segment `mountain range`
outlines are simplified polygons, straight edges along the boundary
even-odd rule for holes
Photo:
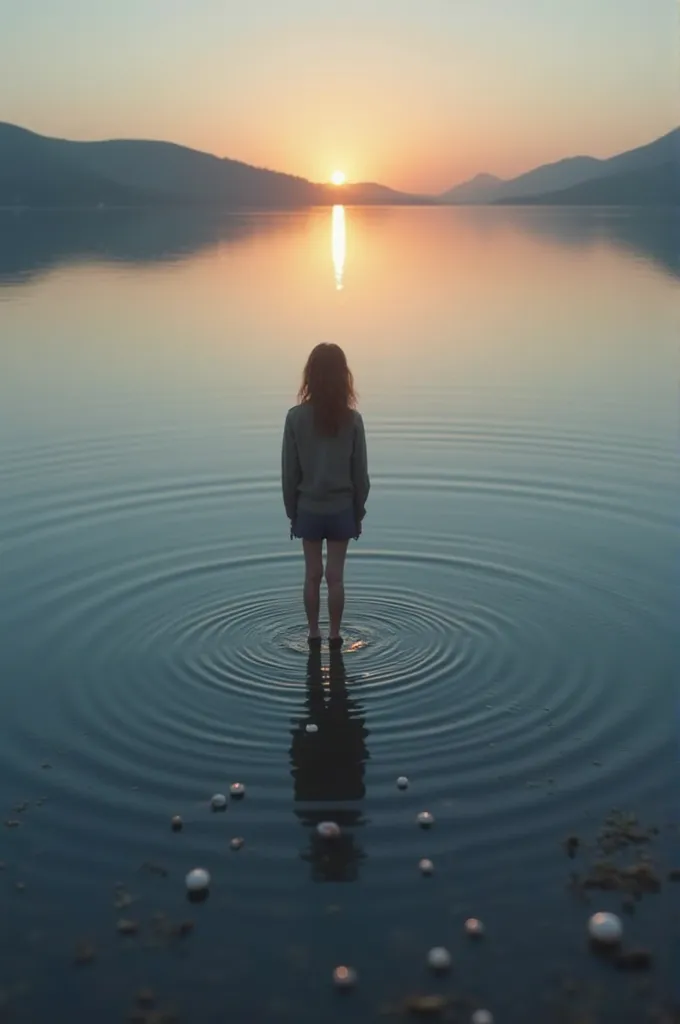
[[[376,183],[354,183],[337,188],[169,143],[140,140],[78,142],[42,136],[15,125],[0,122],[0,207],[76,208],[109,207],[218,207],[224,209],[285,209],[341,203],[348,205],[451,205],[470,204],[680,206],[680,127],[645,146],[602,160],[581,155],[545,165],[507,181],[484,173],[437,196],[406,194]]]
[[[490,175],[480,175],[451,189],[439,197],[441,201],[457,204],[523,203],[598,205],[677,205],[680,200],[680,127],[650,143],[607,159],[577,156],[542,166],[507,181]]]

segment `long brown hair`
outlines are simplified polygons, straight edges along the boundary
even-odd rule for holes
[[[307,403],[311,405],[317,430],[326,435],[336,435],[347,420],[357,403],[353,377],[344,352],[336,343],[319,343],[311,352],[304,368],[302,382],[298,395],[298,401],[303,404]]]

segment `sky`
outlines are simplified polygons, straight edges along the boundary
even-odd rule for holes
[[[483,171],[508,178],[538,165],[572,155],[609,156],[655,139],[680,122],[680,0],[179,0],[0,0],[0,118],[44,134],[74,139],[131,138],[163,139],[323,182],[339,169],[353,181],[375,181],[409,191],[439,192]]]

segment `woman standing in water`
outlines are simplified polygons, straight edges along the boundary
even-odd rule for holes
[[[328,589],[329,629],[329,647],[336,650],[342,648],[341,623],[344,607],[344,566],[349,539],[359,537],[370,485],[363,418],[357,410],[353,379],[343,350],[335,344],[322,343],[313,348],[305,366],[297,405],[289,410],[285,422],[282,450],[282,485],[285,510],[291,522],[291,537],[302,539],[305,559],[304,605],[309,627],[308,642],[311,648],[321,645],[319,622],[321,581],[324,575],[323,540],[327,543],[325,577]]]

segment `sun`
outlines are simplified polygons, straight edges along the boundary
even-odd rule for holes
[[[331,176],[331,181],[333,185],[340,186],[346,183],[346,175],[340,170],[335,170]]]

